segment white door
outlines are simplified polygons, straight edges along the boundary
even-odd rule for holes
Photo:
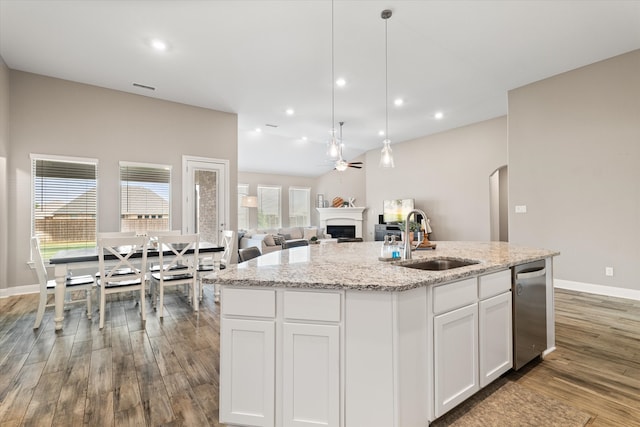
[[[339,427],[340,405],[340,370],[339,325],[325,325],[287,323],[283,324],[283,427],[304,427],[318,426]]]
[[[486,386],[512,367],[513,354],[512,341],[512,297],[510,291],[479,302],[479,336],[480,358],[480,387]]]
[[[222,230],[228,229],[229,209],[228,197],[229,193],[228,161],[224,160],[203,158],[199,157],[183,156],[183,234],[199,233],[201,241],[217,244],[221,241]]]
[[[478,359],[478,307],[477,303],[434,317],[435,407],[435,416],[439,417],[472,395],[479,390],[478,377],[479,372]]]

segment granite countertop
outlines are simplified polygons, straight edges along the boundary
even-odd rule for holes
[[[503,242],[473,242],[439,241],[435,250],[413,251],[412,260],[387,262],[378,260],[383,242],[370,242],[312,245],[269,253],[243,263],[229,266],[207,281],[224,285],[303,288],[389,291],[401,291],[460,279],[501,270],[515,265],[559,255],[557,251],[516,246]],[[413,262],[440,257],[477,261],[478,264],[442,271],[428,271],[402,267],[397,264]]]

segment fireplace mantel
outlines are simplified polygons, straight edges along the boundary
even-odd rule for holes
[[[320,225],[326,229],[327,225],[355,225],[356,229],[356,237],[363,238],[362,229],[364,211],[368,208],[364,207],[341,207],[339,208],[316,208],[319,213]]]

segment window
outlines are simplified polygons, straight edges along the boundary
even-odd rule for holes
[[[38,236],[43,259],[47,260],[59,250],[96,247],[97,189],[97,160],[54,156],[31,155],[32,169],[32,234]]]
[[[241,206],[242,198],[249,195],[249,185],[245,184],[238,184],[238,229],[243,230],[248,230],[250,227],[249,208]]]
[[[301,188],[289,187],[289,224],[291,227],[296,226],[310,226],[310,210],[311,206],[310,197],[310,188]]]
[[[170,166],[144,164],[136,163],[120,162],[120,188],[121,232],[134,231],[138,233],[145,233],[149,231],[155,231],[170,230],[170,192],[171,170]]]
[[[257,190],[258,204],[258,229],[277,228],[281,228],[281,201],[281,187],[269,186],[258,186]]]

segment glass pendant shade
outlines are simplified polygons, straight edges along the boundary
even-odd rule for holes
[[[335,134],[335,130],[333,130],[329,133],[331,134],[329,141],[328,140],[327,154],[330,158],[334,160],[339,158],[340,149],[338,140],[337,139]]]
[[[383,142],[383,147],[381,151],[379,166],[386,168],[394,168],[394,162],[392,150],[390,146],[390,140],[386,138]]]

